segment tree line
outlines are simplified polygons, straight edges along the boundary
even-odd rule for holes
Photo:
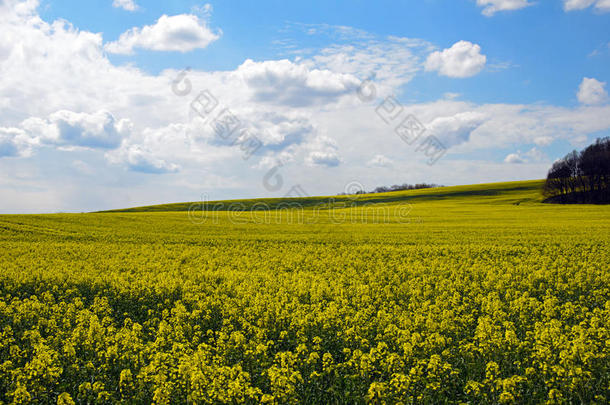
[[[610,203],[610,137],[600,138],[600,139],[580,152],[574,151],[554,163],[548,173],[543,192],[546,198],[545,202],[560,203]]]
[[[367,191],[363,189],[358,190],[354,192],[348,193],[344,192],[337,195],[351,195],[381,193],[401,191],[410,190],[424,189],[431,188],[442,187],[441,185],[424,183],[412,184],[406,184],[387,186],[380,186],[370,191]]]

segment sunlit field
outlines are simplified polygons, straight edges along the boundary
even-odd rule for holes
[[[465,403],[608,403],[610,397],[610,206],[560,206],[541,203],[541,181],[441,188],[394,193],[297,200],[303,208],[296,216],[277,215],[277,211],[197,211],[190,203],[143,208],[127,212],[17,216],[0,216],[0,402],[5,403],[153,403]],[[280,200],[261,200],[273,210]],[[240,201],[247,210],[258,201]]]

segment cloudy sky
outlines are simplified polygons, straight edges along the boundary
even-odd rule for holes
[[[448,185],[541,178],[554,160],[600,136],[610,136],[610,108],[607,83],[610,78],[610,0],[466,0],[305,2],[226,0],[217,2],[118,0],[0,0],[0,213],[78,212],[158,203],[235,198],[336,194],[359,183],[367,190],[383,184],[430,182]]]

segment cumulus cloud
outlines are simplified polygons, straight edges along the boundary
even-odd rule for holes
[[[44,119],[38,118],[30,118],[24,121],[21,125],[26,132],[37,144],[76,147],[107,149],[117,148],[125,137],[129,137],[133,126],[128,119],[118,120],[108,111],[101,111],[91,114],[61,110]]]
[[[134,134],[130,137],[123,140],[119,148],[106,153],[105,157],[112,164],[122,166],[131,171],[152,174],[172,173],[180,171],[181,166],[171,160],[175,159],[188,160],[191,147],[188,143],[187,132],[189,128],[188,124],[172,124],[162,128],[147,128],[140,133]]]
[[[249,123],[251,130],[268,149],[280,150],[294,144],[299,144],[304,141],[307,136],[316,132],[315,127],[307,117],[294,114],[287,115],[283,115],[273,112],[256,112],[249,117]]]
[[[425,63],[425,67],[426,71],[436,71],[442,75],[455,78],[464,78],[471,77],[479,73],[485,66],[487,60],[486,56],[481,54],[481,46],[467,41],[459,41],[450,48],[434,52],[429,55]]]
[[[483,15],[490,17],[499,11],[504,11],[517,10],[533,5],[529,0],[477,0],[477,6],[483,7]]]
[[[109,155],[108,158],[111,163],[126,165],[129,170],[137,172],[152,174],[158,174],[178,172],[180,168],[177,164],[170,163],[154,155],[152,151],[148,150],[142,146],[133,144],[134,145],[127,145],[119,150],[118,153]]]
[[[329,150],[327,151],[317,151],[311,152],[307,158],[307,162],[311,165],[319,165],[323,166],[332,167],[338,166],[341,162],[341,161],[335,150]]]
[[[442,142],[444,146],[449,147],[463,143],[468,141],[472,132],[482,124],[486,117],[483,113],[468,111],[449,116],[442,116],[435,119],[427,125],[428,132],[433,135]]]
[[[355,91],[359,84],[358,79],[352,75],[333,72],[329,70],[311,69],[304,65],[286,60],[255,62],[247,59],[237,70],[236,74],[243,79],[252,92],[252,100],[260,102],[285,105],[293,107],[301,107],[336,101],[342,96]]]
[[[121,8],[128,11],[134,11],[138,9],[138,7],[134,0],[113,0],[113,7],[117,8]]]
[[[291,146],[300,144],[317,131],[309,116],[293,111],[276,112],[266,108],[243,107],[225,109],[223,113],[219,113],[219,117],[231,117],[232,123],[228,126],[222,124],[223,118],[207,120],[197,117],[190,122],[186,131],[190,140],[195,143],[203,142],[209,145],[221,147],[232,147],[239,148],[243,143],[245,148],[249,142],[252,147],[256,146],[257,155],[262,155],[266,152],[271,151],[275,153],[280,153]]]
[[[18,127],[0,128],[0,157],[21,156],[29,156],[35,147],[49,146],[62,148],[113,149],[118,147],[124,139],[131,134],[133,125],[128,119],[118,120],[108,111],[101,111],[91,114],[61,110],[45,118],[31,117],[23,121]]]
[[[474,107],[469,110],[483,114],[488,118],[470,133],[469,141],[461,146],[470,150],[480,150],[504,147],[516,144],[535,144],[539,146],[547,146],[558,140],[565,140],[576,145],[581,143],[584,135],[610,129],[610,117],[606,117],[605,114],[610,114],[610,106],[590,106],[575,108],[569,108],[546,105],[525,105],[492,104]]]
[[[580,10],[588,8],[592,6],[598,11],[602,12],[606,12],[610,11],[610,0],[564,0],[564,10],[569,11]]]
[[[120,35],[119,40],[106,44],[105,50],[111,53],[120,54],[132,54],[136,48],[157,51],[167,51],[188,52],[198,49],[203,49],[219,38],[220,34],[212,31],[205,20],[191,14],[183,14],[172,16],[162,15],[154,25],[145,26],[141,28],[135,27]]]
[[[78,111],[123,110],[129,106],[131,114],[138,104],[129,99],[137,95],[149,97],[160,94],[160,90],[168,87],[161,78],[149,76],[131,67],[118,67],[111,64],[104,54],[102,35],[84,31],[80,31],[64,21],[46,23],[34,14],[35,8],[21,8],[32,14],[19,14],[16,7],[4,8],[0,28],[0,78],[0,102],[2,106],[2,121],[4,125],[15,126],[28,117],[45,117],[60,110]],[[157,115],[148,110],[147,115]]]
[[[30,154],[31,148],[31,140],[26,133],[26,132],[18,128],[4,128],[0,127],[0,158],[5,157],[9,157],[26,156]]]
[[[35,12],[39,5],[39,0],[2,0],[0,3],[0,14],[3,18],[10,19],[10,18],[32,16]]]
[[[312,143],[308,146],[311,150],[307,156],[305,162],[311,166],[318,166],[335,167],[340,165],[342,161],[338,152],[338,145],[334,139],[324,136],[319,136],[314,139]]]
[[[524,161],[519,154],[515,153],[510,153],[512,154],[507,155],[505,159],[504,160],[505,163],[515,164],[519,164],[524,163]]]
[[[578,90],[577,97],[580,103],[590,105],[596,105],[604,103],[608,99],[608,95],[605,89],[606,84],[605,82],[601,82],[593,78],[587,78],[585,77],[581,83]]]

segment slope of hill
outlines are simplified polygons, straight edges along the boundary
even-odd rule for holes
[[[344,196],[329,196],[294,198],[267,198],[214,201],[206,202],[205,209],[218,211],[229,210],[238,211],[265,208],[269,209],[286,208],[295,204],[302,208],[327,207],[341,207],[346,205],[355,206],[370,204],[417,203],[450,201],[456,203],[511,204],[532,203],[538,203],[542,202],[541,192],[544,181],[540,180],[479,184],[393,192]],[[171,212],[188,211],[194,209],[201,210],[202,202],[184,202],[178,203],[146,206],[112,210],[101,212]]]

